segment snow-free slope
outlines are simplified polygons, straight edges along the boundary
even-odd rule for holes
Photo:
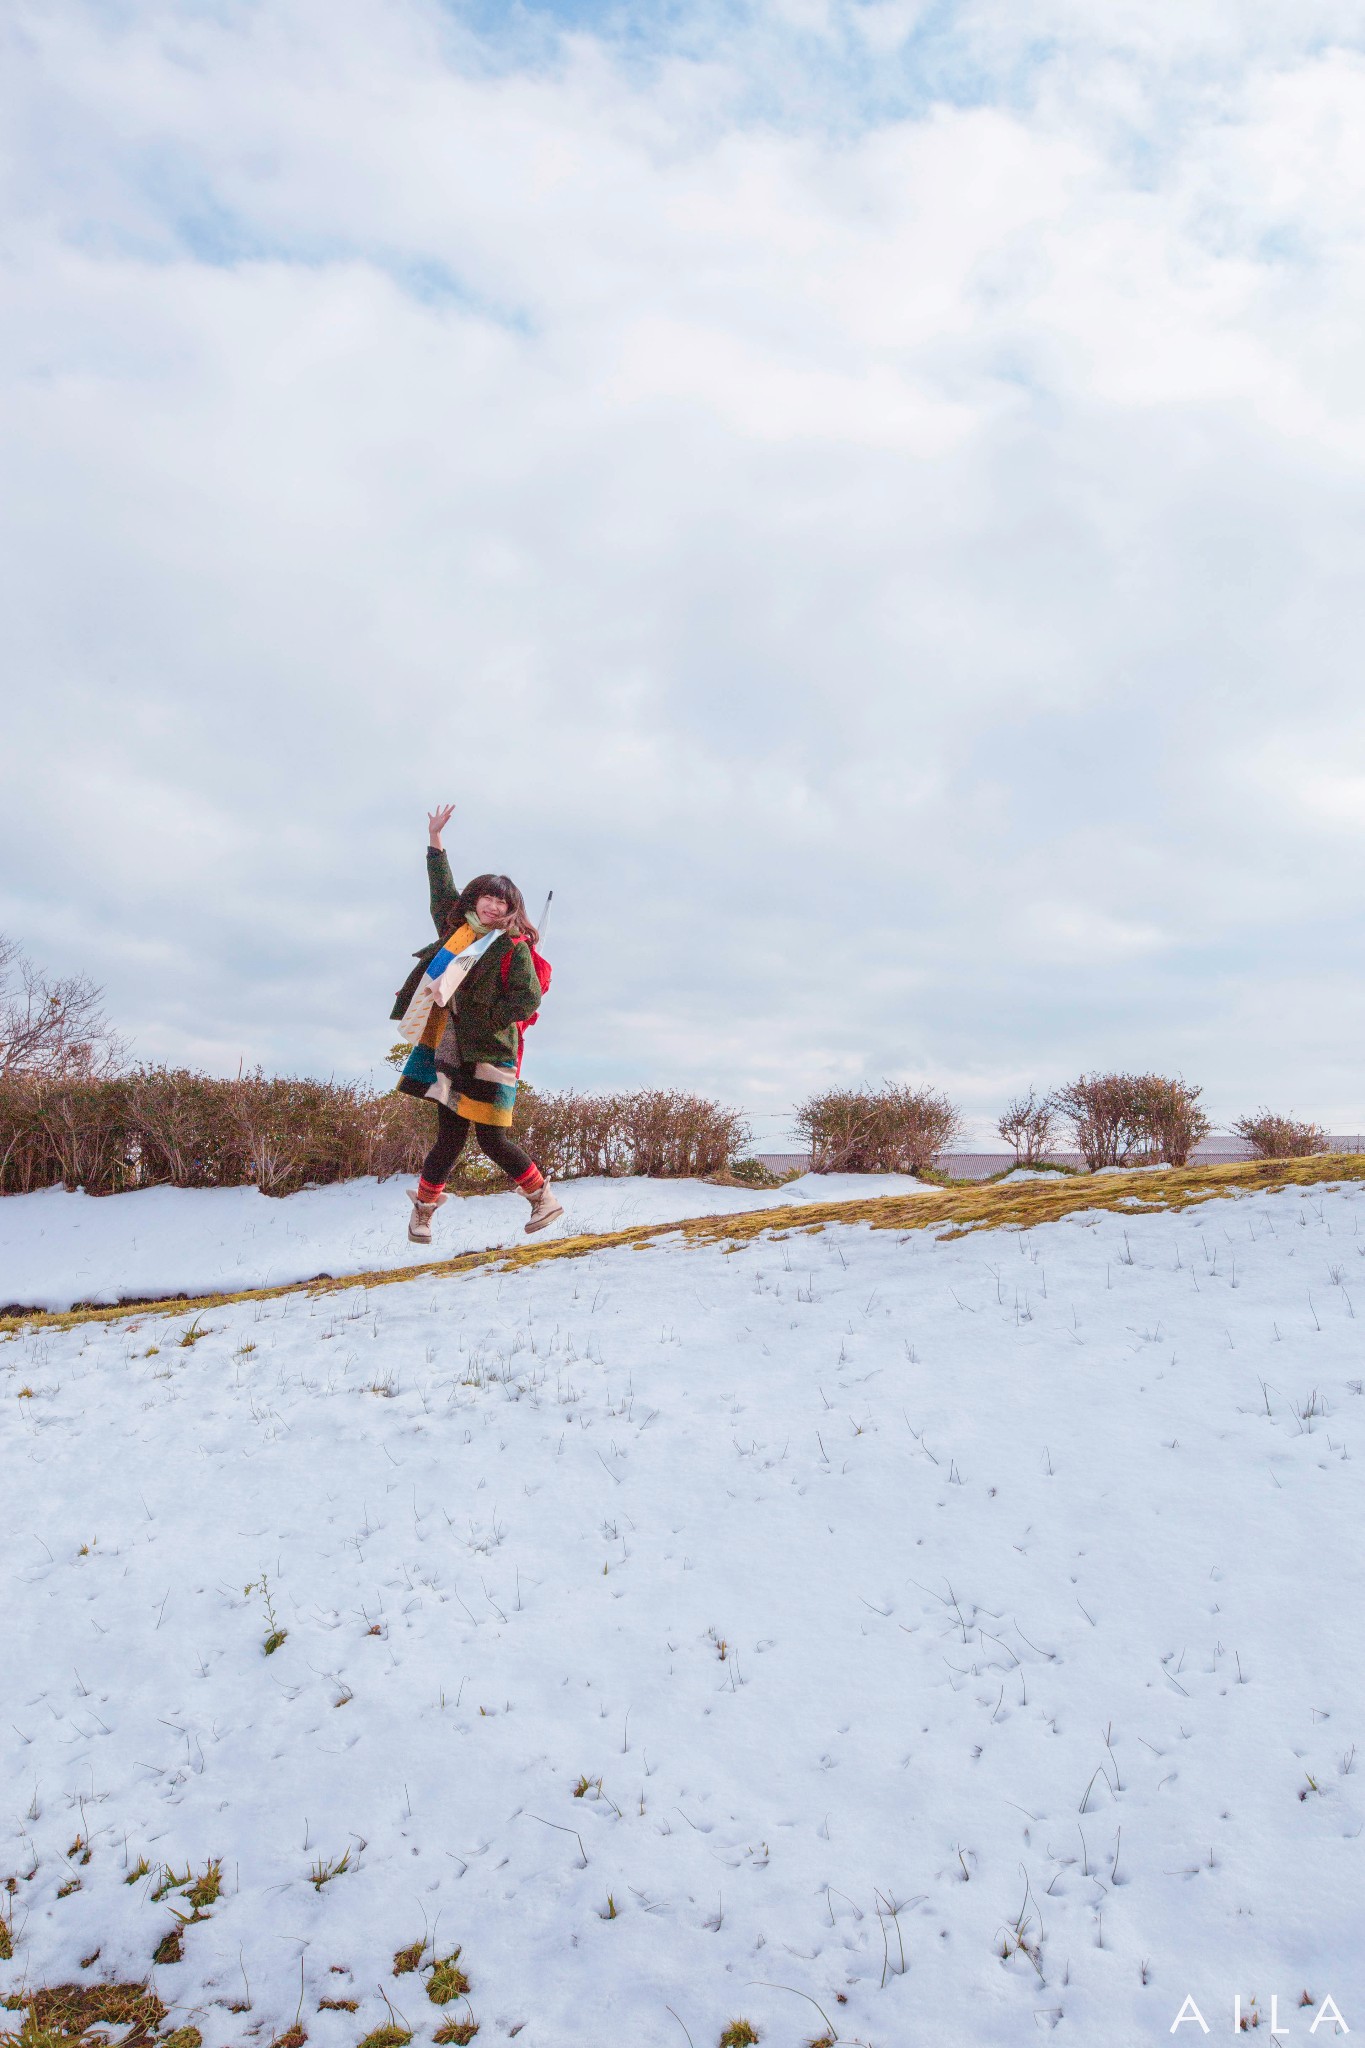
[[[1015,2043],[1052,2029],[1086,2045],[1164,2040],[1187,1993],[1222,2033],[1236,1993],[1300,2037],[1328,1992],[1357,2032],[1365,2019],[1359,1927],[1364,1691],[1359,1435],[1365,1187],[1258,1193],[1164,1214],[1084,1213],[1034,1229],[938,1239],[855,1224],[726,1244],[678,1237],[566,1259],[217,1309],[193,1328],[187,1315],[39,1330],[0,1343],[5,1676],[0,1684],[0,1872],[15,1945],[0,1987],[142,1975],[211,2048],[305,2025],[316,2048],[350,2048],[395,2010],[422,2043],[452,2017],[529,2048],[715,2042],[742,2015],[772,2044],[810,2041],[830,2016],[841,2041]],[[395,1953],[428,1937],[468,1975],[469,1994],[438,2010],[421,1969],[393,1976]],[[154,1897],[167,1870],[189,1881],[218,1858],[222,1890],[153,1965],[187,1889]]]

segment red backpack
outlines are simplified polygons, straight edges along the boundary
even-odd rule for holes
[[[519,938],[514,943],[524,944],[528,947],[532,963],[542,995],[548,991],[552,976],[552,967],[528,938]],[[537,1022],[538,1012],[529,1019],[517,1024],[518,1044],[516,1072],[520,1074],[524,1051],[524,1039],[526,1030]],[[505,988],[509,983],[512,954],[510,947],[502,959],[500,973],[501,984]]]

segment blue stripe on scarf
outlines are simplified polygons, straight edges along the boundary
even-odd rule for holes
[[[426,978],[437,983],[447,968],[456,960],[470,965],[482,956],[502,933],[497,929],[492,929],[456,954],[443,944],[433,957],[426,970]]]

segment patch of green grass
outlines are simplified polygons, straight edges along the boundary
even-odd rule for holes
[[[432,2038],[438,2048],[448,2048],[448,2044],[455,2044],[455,2048],[466,2048],[480,2031],[479,2023],[471,2018],[458,2021],[452,2020],[444,2023],[435,2031]]]
[[[427,1993],[431,2002],[439,2006],[447,2004],[456,1998],[469,1994],[470,1984],[467,1975],[458,1965],[462,1949],[458,1947],[447,1956],[436,1960],[427,1980]]]
[[[205,1917],[207,1908],[216,1902],[220,1894],[222,1873],[221,1859],[209,1859],[201,1876],[185,1889],[184,1896],[194,1909],[195,1917]]]
[[[153,2041],[164,2043],[168,2038],[156,2034],[168,2011],[162,2001],[143,1984],[116,1983],[101,1985],[67,1984],[42,1988],[5,1999],[8,2009],[25,2015],[18,2031],[0,2035],[4,2048],[94,2048],[102,2036],[91,2033],[91,2029],[124,2029],[122,2048],[148,2048]]]
[[[393,1960],[393,1975],[398,1976],[415,1972],[420,1966],[426,1947],[426,1937],[395,1952]]]
[[[160,1965],[168,1965],[180,1962],[183,1956],[182,1928],[184,1922],[180,1922],[164,1935],[153,1953],[153,1963]]]
[[[172,1891],[179,1890],[191,1883],[193,1875],[191,1866],[187,1864],[185,1871],[181,1874],[176,1874],[170,1865],[162,1866],[160,1881],[151,1895],[153,1902],[158,1903]]]
[[[130,1885],[137,1883],[144,1877],[150,1874],[151,1866],[146,1856],[142,1855],[135,1866],[131,1869],[124,1879],[125,1884]]]
[[[719,2048],[751,2048],[760,2041],[759,2031],[746,2019],[738,2019],[729,2023],[719,2038]]]
[[[345,1873],[349,1868],[349,1848],[337,1859],[316,1858],[310,1875],[310,1881],[319,1893],[327,1883],[337,1876]]]
[[[801,1169],[795,1169],[779,1175],[756,1158],[738,1158],[731,1160],[722,1172],[706,1176],[708,1184],[769,1190],[782,1185],[787,1181],[798,1177]]]
[[[362,2039],[356,2048],[407,2048],[407,2044],[412,2040],[412,2033],[394,2021],[373,2031]]]

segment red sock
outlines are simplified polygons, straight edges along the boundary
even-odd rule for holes
[[[516,1184],[525,1194],[536,1194],[544,1185],[544,1177],[538,1166],[532,1163],[525,1173],[517,1179]]]
[[[431,1184],[423,1177],[419,1177],[418,1190],[418,1200],[424,1205],[430,1206],[438,1202],[444,1191],[444,1184]]]

